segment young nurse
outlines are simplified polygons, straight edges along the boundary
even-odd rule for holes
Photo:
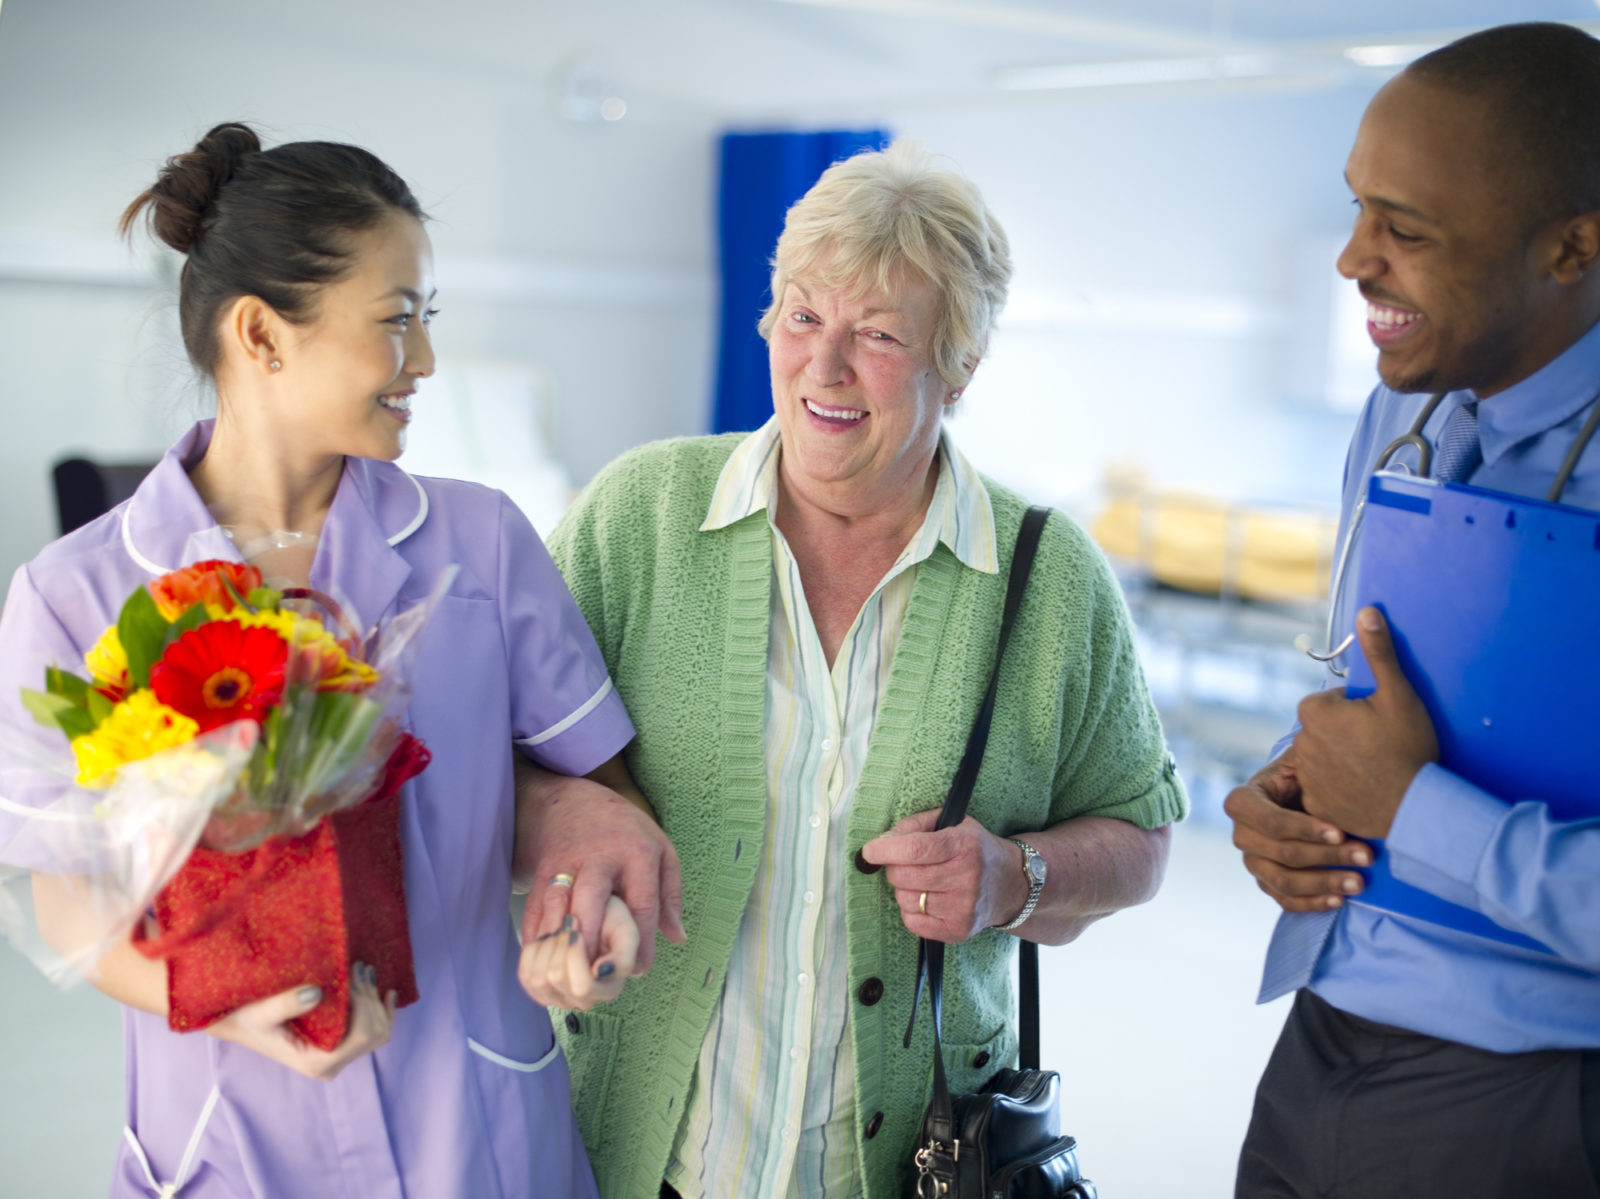
[[[349,1038],[331,1054],[300,1044],[285,1024],[321,1001],[311,985],[242,1008],[202,1033],[175,1034],[167,1028],[165,966],[121,945],[100,960],[96,985],[124,1005],[127,1123],[111,1187],[113,1196],[346,1196],[350,1199],[593,1195],[592,1176],[569,1107],[568,1074],[545,1011],[523,989],[579,1007],[614,994],[635,965],[636,932],[620,902],[607,905],[605,929],[531,945],[519,984],[519,948],[506,911],[514,870],[528,869],[540,778],[581,798],[584,776],[631,789],[617,755],[634,732],[584,621],[531,525],[501,493],[458,481],[414,478],[397,466],[415,393],[435,368],[428,330],[435,296],[431,250],[420,207],[403,181],[374,156],[353,146],[306,141],[264,150],[249,127],[227,123],[172,160],[122,217],[125,231],[145,213],[159,238],[186,256],[178,307],[186,348],[197,369],[216,384],[218,415],[189,429],[124,505],[51,545],[14,575],[0,623],[0,720],[26,724],[18,689],[39,686],[46,665],[77,666],[133,588],[199,557],[235,558],[274,545],[268,577],[346,598],[363,628],[426,597],[449,565],[460,568],[422,637],[414,669],[410,721],[433,754],[432,766],[404,791],[402,830],[408,912],[420,1002],[398,1011],[357,964]],[[514,802],[512,742],[540,768]]]

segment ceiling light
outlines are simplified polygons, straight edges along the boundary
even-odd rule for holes
[[[1428,45],[1408,44],[1370,45],[1349,47],[1343,51],[1345,57],[1360,65],[1370,67],[1385,67],[1406,65],[1434,48]]]
[[[1124,86],[1188,82],[1265,76],[1273,73],[1281,66],[1274,56],[1242,54],[1191,58],[1171,58],[1093,62],[1062,65],[1005,69],[996,75],[996,86],[1008,90],[1041,90]]]

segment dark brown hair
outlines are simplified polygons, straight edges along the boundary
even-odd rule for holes
[[[404,181],[378,158],[360,147],[332,142],[294,142],[263,150],[257,134],[248,125],[234,122],[214,126],[191,151],[169,158],[154,184],[131,203],[120,218],[119,231],[126,236],[142,213],[158,239],[187,256],[180,279],[179,316],[185,347],[194,366],[212,378],[218,365],[218,325],[223,308],[240,296],[257,296],[291,323],[305,323],[314,316],[317,289],[342,277],[353,264],[352,236],[371,229],[397,210],[421,220],[426,216]]]
[[[1493,27],[1460,39],[1416,60],[1406,70],[1408,76],[1482,101],[1498,127],[1496,151],[1504,161],[1507,184],[1526,207],[1527,214],[1534,223],[1600,209],[1600,41],[1572,25],[1534,22]]]

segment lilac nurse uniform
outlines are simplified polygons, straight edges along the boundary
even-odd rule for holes
[[[310,570],[313,586],[350,603],[363,626],[425,598],[448,565],[460,568],[421,639],[414,673],[411,724],[433,753],[432,766],[404,789],[402,822],[408,912],[420,1001],[399,1011],[390,1043],[350,1064],[331,1082],[310,1081],[252,1052],[201,1033],[175,1034],[160,1017],[125,1008],[127,1123],[111,1189],[112,1196],[421,1199],[593,1196],[595,1187],[570,1108],[567,1070],[545,1010],[528,999],[516,980],[518,948],[507,910],[513,837],[511,742],[539,764],[566,774],[585,774],[618,752],[634,733],[588,629],[539,539],[521,513],[499,492],[457,481],[414,478],[393,464],[348,459]],[[16,696],[20,687],[39,687],[47,663],[75,668],[136,585],[202,557],[238,558],[189,482],[184,468],[204,455],[212,425],[202,421],[169,452],[128,502],[47,548],[14,576],[0,624],[0,720],[27,722]]]

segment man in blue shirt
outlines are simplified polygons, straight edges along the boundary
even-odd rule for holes
[[[1333,601],[1337,628],[1354,628],[1379,684],[1371,697],[1349,701],[1335,688],[1307,697],[1279,755],[1226,801],[1246,868],[1285,911],[1269,949],[1261,1000],[1299,992],[1260,1086],[1236,1184],[1238,1197],[1600,1196],[1600,819],[1558,822],[1536,795],[1492,795],[1440,767],[1432,722],[1399,667],[1378,611],[1351,612],[1352,570]],[[1362,290],[1382,381],[1363,411],[1347,459],[1340,538],[1382,450],[1409,430],[1432,394],[1445,393],[1421,434],[1435,448],[1435,474],[1503,492],[1544,497],[1600,392],[1600,43],[1570,26],[1531,24],[1488,29],[1421,58],[1383,88],[1365,113],[1345,172],[1358,212],[1338,269]],[[1362,838],[1385,838],[1395,876],[1549,946],[1548,955],[1354,902],[1371,851]],[[1560,502],[1600,510],[1600,437],[1572,472]]]

